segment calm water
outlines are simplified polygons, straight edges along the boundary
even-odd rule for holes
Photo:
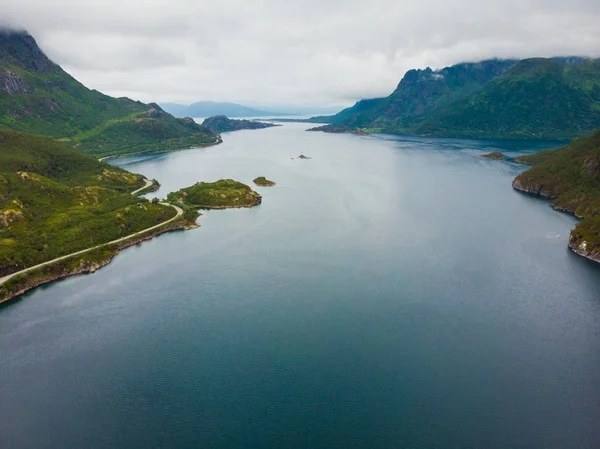
[[[524,168],[510,163],[481,160],[478,155],[498,148],[513,155],[552,145],[531,143],[350,136],[303,132],[307,125],[288,124],[278,128],[227,134],[221,146],[117,161],[126,168],[159,179],[163,186],[158,196],[195,182],[230,177],[247,183],[260,174],[278,182],[275,188],[260,188],[264,204],[251,210],[210,211],[200,218],[201,229],[166,235],[124,252],[110,265],[93,275],[74,278],[34,291],[20,301],[0,309],[0,448],[193,448],[432,448],[461,447],[600,448],[600,268],[568,252],[566,239],[576,220],[552,210],[546,202],[514,193],[509,183]],[[312,155],[312,160],[290,160],[300,154]]]

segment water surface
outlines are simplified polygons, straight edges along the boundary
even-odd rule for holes
[[[162,189],[148,196],[160,196],[195,182],[231,178],[247,183],[261,174],[278,183],[274,188],[258,188],[264,204],[252,209],[206,212],[196,230],[169,234],[127,250],[101,271],[38,289],[0,311],[0,448],[114,447],[329,448],[532,447],[579,448],[600,447],[600,268],[567,251],[568,235],[576,220],[552,210],[546,202],[513,192],[509,183],[524,168],[516,164],[479,159],[482,153],[499,150],[513,156],[555,144],[545,143],[403,138],[396,136],[364,137],[303,132],[310,125],[290,123],[281,127],[225,134],[222,146],[112,161],[126,168],[160,180]],[[313,157],[309,160],[290,159],[302,154]]]

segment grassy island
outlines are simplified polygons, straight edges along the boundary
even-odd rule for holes
[[[502,153],[497,151],[496,151],[480,156],[480,158],[496,160],[504,160],[508,158]]]
[[[263,176],[261,176],[256,178],[252,181],[257,185],[263,187],[267,187],[274,186],[277,184],[276,183],[267,179]]]
[[[576,140],[569,145],[559,149],[541,151],[531,155],[521,156],[514,160],[533,166],[513,180],[513,187],[517,190],[550,199],[554,207],[559,210],[571,213],[583,219],[571,232],[569,246],[574,252],[600,263],[600,130],[590,137]]]
[[[253,191],[249,186],[231,179],[223,179],[212,183],[202,182],[197,183],[192,186],[170,193],[167,198],[169,202],[177,204],[186,209],[215,209],[238,208],[246,208],[255,206],[261,203],[262,199],[261,195]]]

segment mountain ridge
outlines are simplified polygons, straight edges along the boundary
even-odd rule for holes
[[[0,125],[15,130],[70,140],[83,151],[104,155],[116,155],[130,153],[129,142],[123,137],[127,136],[134,142],[145,142],[135,151],[166,151],[186,147],[211,145],[220,141],[217,135],[191,120],[183,121],[168,114],[155,104],[150,105],[124,97],[114,98],[86,87],[49,59],[28,32],[3,29],[0,33]],[[93,130],[98,134],[107,130],[112,131],[112,138],[106,135],[103,151],[96,151],[85,136]],[[114,127],[118,124],[118,133]]]
[[[354,128],[365,128],[371,131],[402,133],[425,136],[457,137],[530,138],[568,139],[588,134],[600,126],[600,60],[571,56],[551,58],[531,58],[523,60],[488,60],[477,63],[463,63],[435,71],[429,68],[422,70],[409,70],[389,97],[363,100],[333,116],[311,118],[310,122],[329,123]]]

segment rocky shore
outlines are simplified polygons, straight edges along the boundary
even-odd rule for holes
[[[578,255],[600,264],[600,251],[595,245],[588,242],[580,231],[583,222],[585,224],[585,219],[577,214],[575,210],[568,208],[560,207],[552,203],[551,204],[556,211],[567,213],[576,217],[584,220],[573,229],[570,232],[568,248]],[[516,190],[523,193],[552,201],[555,198],[545,189],[544,185],[535,183],[530,185],[524,185],[520,176],[513,180],[512,187]]]
[[[486,154],[480,156],[480,158],[486,159],[499,160],[506,160],[507,158],[503,153],[496,151]]]
[[[590,250],[588,247],[590,246],[589,243],[583,240],[576,235],[575,230],[572,230],[570,235],[569,242],[568,246],[573,252],[594,262],[600,263],[600,251],[594,250]]]

